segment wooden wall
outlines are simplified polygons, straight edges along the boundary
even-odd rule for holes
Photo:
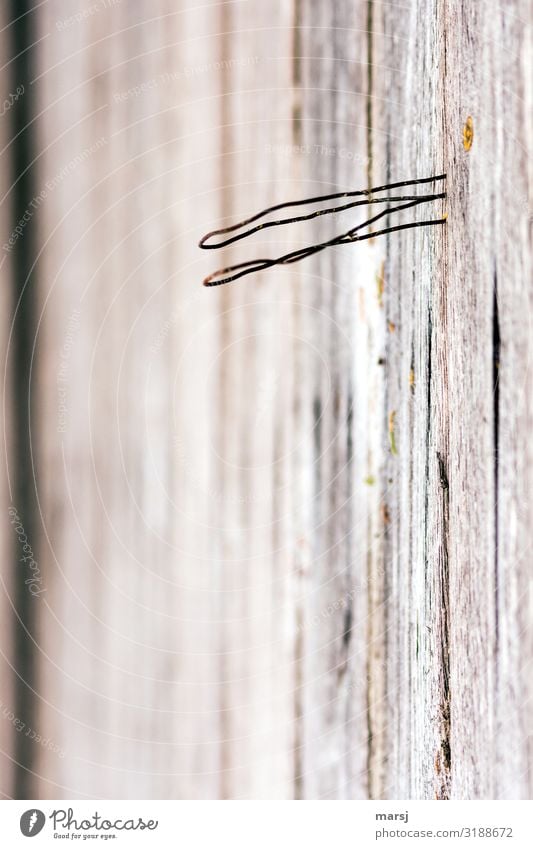
[[[9,719],[0,723],[3,795],[33,798],[424,798],[531,798],[533,613],[531,574],[532,406],[530,355],[530,189],[531,91],[526,67],[530,39],[526,3],[403,2],[291,0],[139,4],[126,0],[92,5],[53,0],[32,10],[18,38],[31,43],[26,111],[34,145],[8,161],[11,177],[2,176],[2,244],[32,197],[45,193],[15,254],[2,257],[2,350],[20,274],[31,266],[24,358],[32,465],[18,475],[46,592],[21,607],[25,638],[16,637],[17,551],[9,518],[8,476],[1,486],[4,509],[2,595],[2,702],[22,710],[45,741],[20,744]],[[446,227],[414,230],[327,251],[285,270],[272,270],[217,289],[202,289],[201,277],[228,261],[284,251],[349,226],[359,212],[255,236],[220,255],[196,249],[202,233],[280,201],[446,172],[448,197],[430,212],[448,215]],[[0,124],[1,148],[17,133],[14,112]],[[13,35],[9,26],[0,33],[0,45],[13,69]],[[12,439],[6,443],[16,465],[29,447]],[[7,358],[8,388],[22,372]],[[18,168],[28,172],[12,203]],[[12,405],[19,426],[27,407]]]

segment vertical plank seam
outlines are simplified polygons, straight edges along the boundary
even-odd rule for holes
[[[231,798],[231,745],[230,704],[227,689],[230,683],[226,653],[227,641],[224,625],[225,616],[223,609],[218,616],[220,633],[219,637],[220,657],[218,686],[219,690],[219,798],[223,800]],[[229,94],[220,88],[220,147],[219,154],[222,164],[230,149],[229,140],[231,121]],[[220,428],[219,437],[223,444],[226,438],[228,417],[224,408],[231,396],[227,369],[222,366],[219,381],[219,395],[218,399]],[[231,287],[222,287],[220,303],[220,350],[226,350],[230,337],[230,317],[229,312],[232,296]],[[229,54],[230,20],[231,11],[228,4],[221,4],[220,13],[220,54],[222,62]],[[224,178],[225,170],[223,164],[220,173],[221,177],[220,196],[221,211],[223,220],[229,215],[231,207],[231,195]],[[223,571],[225,551],[223,544],[219,553],[220,581],[225,580]],[[222,606],[227,597],[226,593],[221,592]],[[224,483],[221,479],[220,492]]]
[[[373,181],[373,110],[372,106],[373,88],[373,34],[372,30],[373,26],[373,0],[367,0],[367,89],[366,112],[367,138],[367,181],[369,191],[372,187]]]
[[[297,596],[295,614],[296,635],[294,649],[294,729],[293,752],[293,791],[295,800],[304,800],[303,733],[304,701],[304,613],[302,597],[304,575],[301,567],[297,573]],[[302,143],[302,114],[301,97],[302,75],[302,41],[301,37],[302,17],[302,0],[293,0],[292,77],[292,137],[293,145],[299,147]]]
[[[499,418],[500,414],[499,375],[501,340],[498,303],[498,288],[497,271],[495,266],[493,282],[492,348],[493,411],[494,480],[494,584],[495,606],[495,652],[497,658],[499,650],[499,561],[498,554],[499,532],[499,510],[498,501],[499,479]],[[495,664],[496,682],[497,686],[498,663]]]

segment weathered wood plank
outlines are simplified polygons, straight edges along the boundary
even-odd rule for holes
[[[220,290],[207,291],[219,315],[218,354],[213,363],[219,386],[215,451],[210,454],[221,496],[212,509],[218,553],[220,699],[221,793],[223,798],[291,798],[293,793],[294,702],[296,698],[294,672],[294,554],[291,537],[291,453],[293,442],[291,411],[293,380],[291,360],[293,344],[291,273],[282,271]],[[222,143],[218,189],[223,201],[222,213],[228,224],[293,194],[290,154],[293,98],[289,95],[292,83],[292,3],[282,0],[267,5],[227,4],[222,19],[222,60],[244,65],[224,77],[219,117]],[[278,250],[284,238],[264,232],[226,254],[237,260]],[[210,262],[225,265],[216,255]]]
[[[455,188],[451,199],[448,241],[451,339],[464,342],[450,347],[450,447],[453,452],[454,487],[450,489],[450,528],[454,528],[450,553],[451,600],[451,677],[457,696],[451,703],[453,795],[498,798],[531,798],[531,680],[526,673],[531,661],[533,626],[531,602],[531,451],[528,438],[531,421],[530,333],[524,320],[531,303],[530,209],[525,198],[531,185],[527,154],[531,147],[531,100],[528,96],[527,57],[531,49],[528,3],[515,3],[472,10],[465,20],[459,3],[449,7],[449,28],[457,61],[450,69],[450,94],[446,102],[446,152]],[[466,115],[472,115],[475,135],[471,150],[466,154],[460,142]],[[472,62],[472,38],[477,42],[479,60]]]
[[[300,534],[311,554],[301,580],[302,656],[302,773],[299,793],[306,798],[365,798],[369,791],[369,747],[373,747],[373,705],[382,698],[374,668],[380,661],[381,634],[379,581],[381,554],[378,495],[369,482],[379,471],[381,448],[375,441],[381,381],[379,373],[380,325],[376,278],[381,262],[381,247],[368,244],[353,250],[342,246],[303,263],[300,272],[298,318],[312,344],[298,363],[298,410],[306,446],[298,451],[295,473],[299,504],[311,504],[306,511],[299,509]],[[301,3],[301,136],[294,139],[303,145],[300,196],[367,187],[369,178],[366,121],[368,94],[366,7],[334,6],[318,3]],[[320,219],[314,232],[341,232],[356,218],[352,210],[331,224]]]
[[[215,417],[204,377],[212,360],[211,301],[194,296],[202,273],[198,258],[196,221],[213,219],[217,199],[212,190],[216,122],[205,107],[217,82],[212,68],[197,67],[218,40],[217,22],[208,8],[186,10],[169,3],[151,10],[120,3],[62,31],[54,23],[70,15],[70,3],[52,3],[43,8],[41,26],[52,34],[41,54],[41,97],[49,105],[41,121],[42,180],[48,179],[80,152],[103,140],[47,198],[42,267],[43,333],[43,402],[46,430],[41,467],[48,470],[42,508],[50,546],[44,558],[51,588],[43,624],[42,666],[48,702],[42,706],[43,722],[67,753],[63,761],[42,758],[40,795],[127,797],[215,797],[218,792],[218,698],[211,543],[209,538],[210,470],[203,455]],[[58,432],[56,382],[69,333],[65,431]]]
[[[396,327],[387,352],[388,411],[396,410],[398,457],[390,458],[387,474],[393,479],[391,514],[393,531],[390,565],[393,571],[388,619],[391,624],[387,686],[400,696],[388,699],[389,761],[386,796],[475,798],[526,797],[530,795],[528,725],[530,692],[522,667],[529,660],[531,647],[531,608],[528,594],[531,554],[525,541],[527,516],[516,508],[527,488],[529,472],[515,461],[521,440],[526,445],[529,390],[516,388],[528,360],[527,333],[519,321],[528,287],[527,206],[511,202],[512,186],[527,186],[528,123],[523,88],[525,3],[505,7],[411,4],[409,8],[383,4],[384,31],[392,36],[391,64],[404,70],[394,75],[377,74],[381,89],[396,104],[388,113],[390,175],[401,178],[403,170],[418,176],[442,170],[448,172],[447,231],[405,235],[389,243],[386,267],[386,309]],[[473,120],[474,142],[466,151],[462,134],[469,115]],[[409,367],[414,367],[414,394],[408,390]]]

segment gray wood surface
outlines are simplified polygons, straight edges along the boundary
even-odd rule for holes
[[[526,4],[483,4],[467,9],[461,4],[415,6],[400,20],[394,6],[383,6],[383,28],[395,36],[387,61],[402,71],[389,79],[379,74],[382,91],[398,105],[387,117],[387,132],[401,134],[397,144],[390,143],[391,175],[403,170],[448,173],[447,230],[397,239],[387,264],[387,312],[398,329],[389,339],[387,362],[388,410],[396,409],[398,457],[387,459],[391,488],[391,526],[388,679],[400,698],[388,702],[386,726],[394,732],[385,794],[429,798],[523,798],[531,795],[531,551],[527,540],[530,526],[531,458],[526,434],[532,403],[529,363],[531,276],[527,196],[530,174],[526,157],[531,138],[531,105],[525,82],[529,51]],[[463,132],[470,115],[474,142],[465,150]],[[414,393],[408,391],[409,363],[414,363]]]
[[[162,0],[150,8],[121,0],[73,21],[82,4],[51,0],[32,13],[35,165],[32,192],[47,191],[38,215],[32,293],[35,314],[32,407],[35,500],[27,503],[46,590],[28,615],[31,678],[16,683],[12,596],[17,570],[7,483],[2,480],[2,704],[25,704],[37,731],[56,746],[17,747],[12,722],[0,719],[1,793],[36,798],[531,799],[533,730],[532,453],[530,202],[531,164],[530,7],[524,0],[496,3],[283,0],[192,4]],[[283,252],[348,228],[361,211],[259,234],[222,252],[199,252],[201,234],[282,200],[373,186],[446,172],[448,198],[429,207],[431,218],[447,212],[447,224],[336,247],[284,270],[272,270],[217,289],[201,289],[202,276],[227,262]],[[7,254],[0,267],[0,343],[5,351],[13,271]],[[1,9],[0,48],[10,58],[12,47]],[[13,228],[9,203],[0,209],[3,239]],[[14,130],[7,115],[0,124],[1,150]],[[15,179],[2,158],[2,196]]]

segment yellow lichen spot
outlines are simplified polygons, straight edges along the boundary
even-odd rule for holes
[[[473,120],[471,116],[468,116],[465,124],[463,128],[463,144],[465,151],[469,151],[472,147],[474,135]]]
[[[390,412],[389,419],[389,440],[391,452],[393,455],[397,455],[397,451],[395,435],[395,422],[396,410]]]
[[[375,483],[375,478],[373,475],[369,475],[364,479],[364,483],[369,486],[373,486]]]
[[[379,271],[376,275],[377,296],[378,304],[381,308],[383,305],[383,296],[385,284],[384,275],[384,262],[382,262]]]
[[[388,328],[390,333],[394,333],[396,328],[396,324],[389,320],[388,323]]]

